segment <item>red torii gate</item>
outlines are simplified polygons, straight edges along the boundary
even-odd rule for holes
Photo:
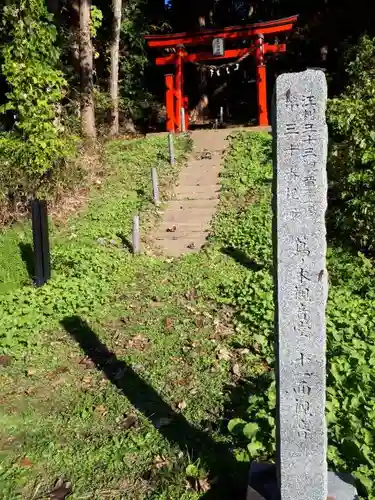
[[[183,92],[183,66],[185,62],[211,61],[240,58],[250,53],[254,55],[256,63],[256,75],[258,114],[258,124],[263,127],[268,125],[266,73],[265,57],[266,53],[279,53],[286,52],[286,44],[271,44],[264,41],[265,36],[291,31],[298,19],[298,15],[277,20],[252,24],[244,26],[229,27],[220,29],[208,29],[193,33],[177,33],[161,35],[150,35],[145,37],[149,47],[159,49],[173,49],[175,53],[164,56],[156,57],[156,65],[161,66],[175,64],[175,74],[165,74],[166,96],[167,131],[174,132],[188,129],[188,101]],[[244,39],[254,39],[248,48],[224,50],[221,55],[216,56],[211,52],[188,53],[187,47],[206,45],[216,39],[221,39],[230,41]],[[185,109],[185,127],[181,122],[181,109]]]

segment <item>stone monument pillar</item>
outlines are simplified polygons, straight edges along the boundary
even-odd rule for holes
[[[274,250],[277,406],[277,450],[276,465],[262,464],[253,464],[251,474],[248,499],[285,500],[326,500],[328,495],[336,500],[353,500],[356,496],[355,488],[335,474],[327,474],[327,435],[325,418],[326,362],[326,342],[325,313],[328,291],[326,264],[326,239],[325,216],[327,205],[327,177],[326,170],[327,148],[327,128],[325,119],[327,88],[325,76],[322,71],[308,70],[301,73],[282,74],[277,80],[274,101],[273,131],[274,149],[274,225],[273,232]]]

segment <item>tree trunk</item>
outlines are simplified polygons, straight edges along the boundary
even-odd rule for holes
[[[70,7],[69,41],[71,52],[71,62],[74,73],[73,79],[70,85],[70,96],[74,104],[74,109],[76,116],[80,118],[81,114],[80,103],[80,93],[78,93],[78,88],[80,84],[80,0],[72,0]]]
[[[96,138],[95,116],[93,94],[93,50],[90,30],[91,16],[91,0],[80,0],[80,62],[81,84],[81,123],[82,133],[85,137],[92,138]]]
[[[110,135],[117,135],[119,132],[119,52],[120,38],[121,20],[122,0],[112,0],[113,16],[112,41],[111,46],[111,61],[110,84],[111,108],[111,122]]]

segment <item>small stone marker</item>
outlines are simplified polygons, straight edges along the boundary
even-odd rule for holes
[[[259,493],[267,500],[326,500],[328,495],[339,500],[352,500],[356,498],[355,488],[335,474],[327,472],[327,435],[325,419],[326,363],[326,346],[325,313],[328,291],[328,284],[326,268],[326,239],[325,216],[327,205],[327,183],[326,164],[328,139],[325,118],[327,95],[326,79],[322,71],[308,70],[300,73],[282,74],[276,83],[273,131],[274,137],[274,250],[276,326],[277,347],[276,351],[277,395],[277,446],[276,469],[269,464],[254,464],[252,468],[248,496],[249,500]]]
[[[158,178],[157,171],[155,167],[154,166],[151,170],[152,183],[153,187],[153,197],[155,205],[157,206],[160,204],[159,193]]]
[[[133,218],[132,239],[133,250],[133,254],[136,255],[140,253],[140,226],[139,215],[135,215]]]
[[[173,135],[174,134],[170,133],[168,135],[168,143],[170,160],[170,164],[173,166],[175,163],[174,145],[173,140]]]
[[[180,130],[181,128],[181,132],[186,132],[185,114],[185,110],[184,107],[181,107],[180,114],[181,125]]]
[[[220,125],[223,125],[224,121],[224,109],[221,105],[219,115]]]

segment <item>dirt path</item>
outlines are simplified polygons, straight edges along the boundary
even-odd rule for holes
[[[258,128],[251,128],[247,129],[226,129],[193,131],[191,135],[193,142],[193,149],[186,166],[181,171],[178,184],[175,189],[174,195],[164,212],[162,222],[153,235],[157,245],[165,255],[176,257],[199,250],[204,244],[208,235],[211,220],[216,211],[219,200],[220,182],[220,172],[222,165],[223,154],[228,144],[228,136],[239,130],[261,130]]]

